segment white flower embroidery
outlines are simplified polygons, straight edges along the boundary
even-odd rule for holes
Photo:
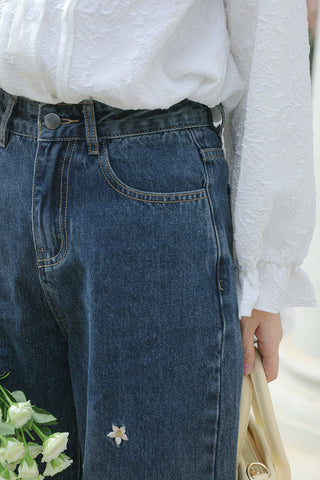
[[[112,430],[113,431],[109,432],[108,437],[115,438],[115,443],[116,441],[117,445],[120,445],[121,441],[124,440],[128,440],[128,438],[126,434],[125,433],[125,427],[123,426],[119,427],[115,425],[112,425]]]

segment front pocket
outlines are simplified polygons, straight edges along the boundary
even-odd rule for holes
[[[100,169],[109,186],[120,194],[140,201],[168,203],[197,200],[207,197],[205,186],[205,170],[201,156],[186,129],[175,129],[148,134],[130,135],[102,140],[101,153],[99,160]]]

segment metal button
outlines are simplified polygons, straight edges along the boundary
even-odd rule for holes
[[[56,129],[60,126],[61,122],[60,116],[55,113],[48,113],[44,118],[44,123],[47,128],[52,130]]]

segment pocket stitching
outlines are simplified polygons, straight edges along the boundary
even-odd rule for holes
[[[59,231],[61,240],[60,243],[60,248],[57,254],[50,258],[38,259],[39,262],[44,262],[56,259],[60,254],[63,248],[64,244],[64,237],[63,237],[61,224],[62,222],[62,213],[63,193],[65,193],[63,190],[63,174],[65,166],[67,156],[70,150],[70,140],[67,145],[61,170],[60,177],[60,191],[59,214]],[[69,171],[72,158],[75,146],[75,141],[69,158],[67,172],[67,183],[66,192],[68,191]],[[66,221],[68,202],[67,193],[66,196],[65,210],[64,219],[64,231],[66,239],[66,245],[67,243],[67,236]]]
[[[218,148],[214,148],[202,149],[203,154],[204,152],[204,157],[203,159],[205,160],[209,158],[220,158],[225,159],[225,155],[223,149],[224,148],[219,147]]]
[[[170,197],[177,198],[185,196],[196,195],[196,198],[187,199],[169,200],[150,200],[146,198],[138,198],[134,196],[129,195],[115,187],[107,176],[101,163],[99,154],[99,162],[100,168],[104,177],[112,188],[119,193],[123,195],[136,200],[157,203],[169,203],[191,201],[207,198],[203,193],[207,193],[205,189],[190,190],[189,192],[180,192],[182,193],[174,192],[167,192],[158,193],[154,192],[152,193],[135,190],[125,184],[118,179],[113,171],[111,166],[108,160],[106,147],[105,140],[102,140],[102,144],[104,153],[104,162],[113,181],[117,183],[121,188],[128,192],[132,192],[137,195],[144,197]]]

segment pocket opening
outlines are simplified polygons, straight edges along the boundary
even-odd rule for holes
[[[185,137],[181,137],[181,129],[180,133],[168,131],[151,135],[156,135],[149,144],[145,137],[141,139],[125,137],[109,141],[102,139],[101,155],[99,159],[100,169],[110,185],[120,193],[139,199],[151,201],[152,199],[167,202],[188,200],[203,198],[206,191],[204,187],[204,172],[201,157],[191,142],[185,142]]]

